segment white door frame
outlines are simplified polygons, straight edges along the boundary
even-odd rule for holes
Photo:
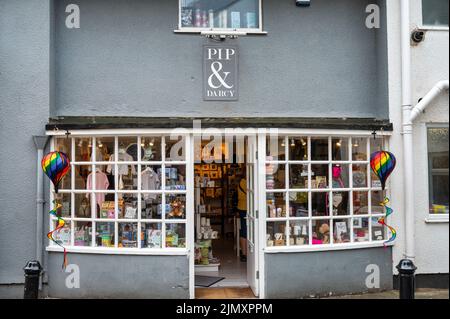
[[[265,295],[264,282],[264,264],[265,222],[265,164],[263,159],[265,153],[266,129],[252,130],[256,138],[255,147],[257,154],[255,162],[255,174],[254,178],[257,180],[255,192],[255,210],[259,212],[256,217],[255,225],[256,261],[256,265],[255,270],[259,272],[257,279],[258,294],[260,299],[263,299]],[[194,185],[187,186],[187,195],[190,199],[187,209],[187,235],[189,243],[189,253],[188,257],[189,261],[189,291],[191,299],[195,299],[195,215],[194,192]],[[187,179],[194,183],[194,170],[195,160],[194,156],[195,138],[202,134],[204,130],[195,130],[187,136],[187,146],[188,150],[186,155]],[[241,133],[236,133],[236,135],[251,134],[245,130]],[[227,133],[225,129],[221,129],[221,133]]]

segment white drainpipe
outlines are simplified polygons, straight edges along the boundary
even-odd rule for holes
[[[416,106],[412,109],[410,117],[411,122],[414,122],[417,117],[429,106],[434,99],[443,93],[449,90],[449,80],[442,80],[435,84],[435,85],[421,100]]]
[[[401,49],[402,71],[402,99],[403,123],[402,127],[403,131],[404,165],[404,192],[405,214],[405,248],[404,257],[414,261],[415,255],[415,236],[413,198],[414,187],[413,170],[413,146],[411,112],[412,108],[411,81],[411,59],[410,36],[410,7],[409,0],[401,0]]]
[[[402,99],[403,121],[404,167],[404,191],[405,213],[405,246],[404,257],[413,261],[415,258],[415,227],[414,204],[414,173],[413,164],[414,159],[413,142],[413,122],[435,98],[449,88],[449,80],[439,81],[428,94],[413,108],[412,105],[412,96],[411,91],[412,87],[411,78],[411,73],[410,16],[410,5],[409,0],[401,0],[401,37],[402,71]]]

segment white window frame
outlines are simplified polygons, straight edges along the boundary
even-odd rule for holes
[[[431,171],[429,159],[429,149],[428,130],[435,128],[445,128],[449,129],[449,124],[447,123],[439,124],[429,124],[425,125],[425,130],[426,152],[426,156],[425,160],[427,164],[427,173],[426,171],[427,183],[427,203],[428,215],[424,222],[431,224],[436,223],[449,223],[449,214],[431,214],[429,211],[431,204],[431,195],[430,191],[432,186],[430,183],[431,182],[430,175]]]
[[[234,35],[265,35],[268,33],[263,30],[263,11],[262,0],[258,0],[259,2],[259,28],[234,28],[236,29],[228,28],[210,28],[182,27],[181,22],[181,8],[182,10],[181,0],[178,0],[178,29],[173,31],[176,33],[204,34],[218,35],[222,35],[222,34],[231,36]]]
[[[367,138],[369,143],[372,137],[370,132],[359,131],[325,130],[279,130],[279,136],[285,136],[285,148],[286,160],[280,161],[266,161],[266,139],[259,144],[260,162],[260,170],[264,167],[264,172],[259,172],[262,181],[260,185],[260,246],[263,253],[309,252],[356,249],[376,247],[383,247],[390,234],[385,228],[385,239],[381,241],[373,240],[372,231],[372,218],[377,218],[385,216],[385,214],[375,214],[353,215],[353,191],[368,191],[368,204],[371,208],[371,191],[381,191],[381,188],[376,187],[372,187],[370,168],[370,143],[367,146],[368,157],[366,161],[351,161],[352,149],[349,147],[350,156],[348,161],[331,161],[331,142],[333,138],[349,138],[349,146],[352,145],[352,138]],[[308,188],[302,189],[289,189],[289,165],[287,165],[286,174],[286,188],[282,190],[267,190],[265,182],[265,170],[266,164],[275,163],[290,164],[288,163],[309,165],[308,174],[308,181],[311,178],[311,164],[325,164],[349,164],[349,184],[350,216],[332,216],[330,204],[330,216],[312,217],[312,212],[311,191],[317,191],[317,189],[311,189],[311,183],[308,182]],[[295,221],[297,220],[304,220],[309,222],[309,245],[299,246],[289,246],[288,226],[290,221]],[[286,195],[286,217],[273,219],[267,217],[266,194],[273,192],[284,192]],[[308,192],[309,199],[308,202],[309,207],[308,217],[289,217],[289,192]],[[266,236],[267,232],[267,223],[273,221],[286,221],[286,246],[275,246],[271,247],[267,246]],[[290,161],[288,153],[289,145],[289,137],[304,137],[308,139],[308,161]],[[318,245],[312,245],[312,219],[321,220],[330,220],[330,244]],[[311,161],[311,138],[315,137],[327,137],[329,140],[329,159],[326,161]],[[350,219],[350,225],[351,243],[333,243],[333,220]],[[353,217],[358,218],[369,218],[369,242],[353,242]],[[352,188],[352,164],[367,164],[368,168],[367,183],[367,188]],[[389,142],[388,137],[392,134],[389,132],[379,132],[377,138],[383,138],[385,149],[389,150]],[[323,191],[329,192],[343,190],[330,187]],[[386,189],[386,195],[390,198],[389,180]],[[390,224],[392,217],[388,217],[387,223]],[[392,246],[396,243],[388,243],[387,246]]]
[[[188,255],[192,248],[190,239],[193,235],[189,225],[193,212],[193,191],[189,185],[193,177],[191,173],[192,161],[191,140],[187,132],[176,132],[185,139],[185,159],[181,161],[166,161],[164,138],[161,141],[161,161],[142,161],[140,154],[142,149],[138,148],[138,162],[124,162],[118,161],[118,138],[123,137],[135,137],[139,146],[143,137],[162,137],[168,138],[174,130],[86,130],[71,132],[71,166],[80,165],[107,165],[111,164],[116,165],[137,165],[138,186],[136,190],[129,190],[119,191],[117,185],[118,177],[114,178],[116,184],[114,190],[75,190],[74,168],[70,170],[72,186],[70,190],[59,189],[59,194],[71,194],[71,218],[63,218],[70,223],[71,233],[71,245],[64,248],[70,253],[104,254],[117,255]],[[162,200],[164,201],[165,194],[177,194],[186,196],[185,219],[178,220],[166,219],[165,212],[163,212],[160,219],[147,220],[141,219],[141,200],[138,201],[138,219],[118,219],[117,194],[134,194],[139,195],[143,193],[162,194]],[[164,169],[166,165],[186,165],[186,190],[165,190],[165,175],[163,175],[160,190],[150,191],[141,191],[140,175],[141,165],[151,165],[160,166]],[[91,218],[76,218],[75,211],[74,197],[76,193],[84,194],[89,193],[115,193],[115,220],[96,218],[92,218],[95,207],[91,204]],[[151,223],[160,224],[162,233],[161,248],[141,248],[141,223]],[[115,224],[115,247],[95,247],[96,222],[110,222]],[[119,223],[138,223],[137,248],[118,248],[118,242]],[[165,240],[166,224],[185,224],[186,243],[184,248],[167,248]],[[115,142],[115,162],[96,162],[96,141],[98,137],[113,137]],[[92,238],[90,247],[79,247],[74,245],[74,230],[76,221],[83,222],[92,222]],[[75,157],[75,138],[92,138],[92,162],[80,162],[72,161]],[[65,138],[65,132],[57,131],[47,132],[47,135],[53,136],[50,145],[51,151],[55,150],[55,144],[56,138]],[[49,240],[46,251],[63,252],[62,248]],[[56,220],[52,215],[49,219],[49,229],[54,230]],[[54,187],[50,184],[50,204],[54,199]],[[93,182],[95,186],[95,177]]]
[[[420,28],[418,28],[422,30],[439,31],[449,31],[449,26],[436,26],[428,25],[424,24],[423,4],[423,0],[420,0],[418,6],[420,10],[419,14],[420,18],[419,17],[420,24]]]

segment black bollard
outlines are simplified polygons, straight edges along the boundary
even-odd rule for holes
[[[40,276],[42,271],[42,267],[38,261],[29,261],[23,269],[25,274],[24,299],[38,299],[39,289]]]
[[[398,269],[399,273],[399,279],[400,299],[415,299],[415,272],[417,268],[411,260],[407,259],[402,259],[396,268]]]

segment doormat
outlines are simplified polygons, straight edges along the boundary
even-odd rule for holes
[[[207,288],[225,279],[225,277],[218,277],[204,276],[196,275],[195,278],[195,286],[199,287],[203,287]]]

